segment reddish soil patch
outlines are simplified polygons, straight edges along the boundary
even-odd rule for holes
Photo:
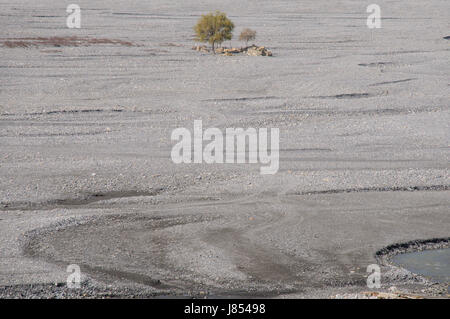
[[[81,46],[104,45],[104,44],[108,45],[135,46],[132,42],[122,40],[105,38],[95,38],[83,37],[71,36],[69,37],[41,37],[19,38],[11,38],[5,39],[0,41],[3,47],[10,48],[18,48],[43,47],[76,47]]]
[[[180,47],[184,46],[182,44],[168,43],[160,43],[159,45],[163,47]]]

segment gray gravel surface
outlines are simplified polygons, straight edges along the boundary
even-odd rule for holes
[[[316,297],[324,298],[366,291],[366,266],[379,262],[382,268],[382,291],[394,285],[403,291],[441,297],[446,288],[391,265],[388,260],[375,257],[385,247],[399,243],[440,238],[439,247],[447,247],[450,234],[449,188],[450,58],[450,2],[446,0],[377,1],[382,9],[382,29],[370,31],[366,25],[366,4],[356,1],[181,1],[77,1],[82,9],[82,29],[67,29],[65,22],[67,1],[0,1],[0,297],[16,298],[217,296]],[[192,131],[194,120],[202,118],[204,127],[280,128],[280,169],[276,175],[259,175],[260,164],[173,164],[170,158],[172,130],[184,126]],[[258,31],[257,43],[272,50],[274,57],[214,56],[193,51],[193,26],[201,14],[216,9],[226,11],[236,25],[236,35],[247,26]],[[86,46],[43,46],[10,48],[1,45],[10,38],[69,36],[124,40],[134,45],[94,44]],[[65,287],[67,265],[80,264],[84,283],[78,291]],[[241,46],[236,39],[224,45]]]

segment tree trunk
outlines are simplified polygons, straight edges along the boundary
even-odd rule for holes
[[[216,54],[215,51],[215,42],[213,42],[212,45],[212,49],[214,56]]]

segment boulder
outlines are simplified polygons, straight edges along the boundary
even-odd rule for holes
[[[252,56],[262,56],[262,52],[257,50],[256,48],[251,48],[247,49],[247,55]]]

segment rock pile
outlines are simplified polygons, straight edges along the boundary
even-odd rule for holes
[[[227,56],[231,56],[235,54],[239,54],[243,53],[248,55],[251,56],[272,56],[272,52],[263,46],[260,47],[255,45],[253,45],[248,47],[242,48],[218,48],[215,50],[217,54],[221,54]],[[197,45],[199,46],[195,46],[191,49],[201,52],[203,52],[208,53],[212,51],[205,45]]]
[[[272,56],[272,52],[269,50],[268,50],[263,46],[260,47],[256,46],[253,45],[253,46],[246,48],[247,49],[246,51],[247,55],[254,56]]]

